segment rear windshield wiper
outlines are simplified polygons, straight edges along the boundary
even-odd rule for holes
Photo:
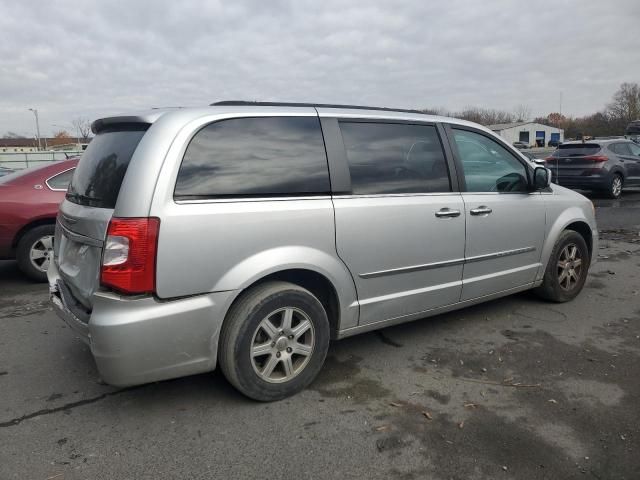
[[[76,192],[68,192],[66,196],[67,199],[72,200],[77,200],[82,202],[91,203],[99,203],[103,201],[103,199],[94,197],[90,197]]]

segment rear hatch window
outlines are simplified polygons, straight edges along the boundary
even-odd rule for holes
[[[71,202],[85,206],[114,209],[122,182],[131,159],[139,143],[149,126],[145,124],[135,124],[111,127],[100,132],[94,137],[84,152],[75,172],[66,197]]]
[[[553,156],[558,157],[571,157],[584,156],[595,155],[601,150],[601,146],[597,144],[587,143],[582,144],[570,144],[560,145],[557,150],[553,154]]]

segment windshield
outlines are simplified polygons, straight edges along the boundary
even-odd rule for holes
[[[128,125],[124,127],[113,128],[99,133],[94,137],[84,153],[75,173],[67,194],[67,199],[73,203],[88,206],[114,209],[120,188],[130,161],[136,148],[144,135],[148,125],[143,125]]]

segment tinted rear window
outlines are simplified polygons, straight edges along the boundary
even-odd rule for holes
[[[346,150],[351,178],[353,194],[388,194],[445,192],[450,191],[450,183],[444,153],[435,127],[422,125],[348,122],[340,122],[340,127]]]
[[[318,117],[263,117],[259,118],[238,118],[213,123],[201,129],[194,137],[188,146],[179,171],[175,189],[175,198],[209,198],[235,196],[273,196],[329,193],[330,189],[328,167],[320,125]]]
[[[127,169],[134,152],[149,125],[134,125],[123,128],[114,128],[101,132],[94,137],[83,154],[77,167],[67,194],[67,200],[82,205],[103,208],[114,208]]]
[[[594,144],[585,143],[583,144],[568,144],[560,145],[557,150],[553,153],[553,156],[560,157],[567,157],[580,156],[593,155],[599,152],[601,149],[600,145]]]

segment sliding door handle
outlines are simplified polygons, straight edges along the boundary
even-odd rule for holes
[[[461,212],[458,210],[454,210],[447,208],[443,208],[438,211],[435,212],[435,216],[439,218],[451,218],[460,216]]]
[[[484,206],[480,206],[480,207],[473,209],[470,210],[470,214],[476,216],[483,215],[487,215],[491,213],[492,213],[492,209],[488,207]]]

